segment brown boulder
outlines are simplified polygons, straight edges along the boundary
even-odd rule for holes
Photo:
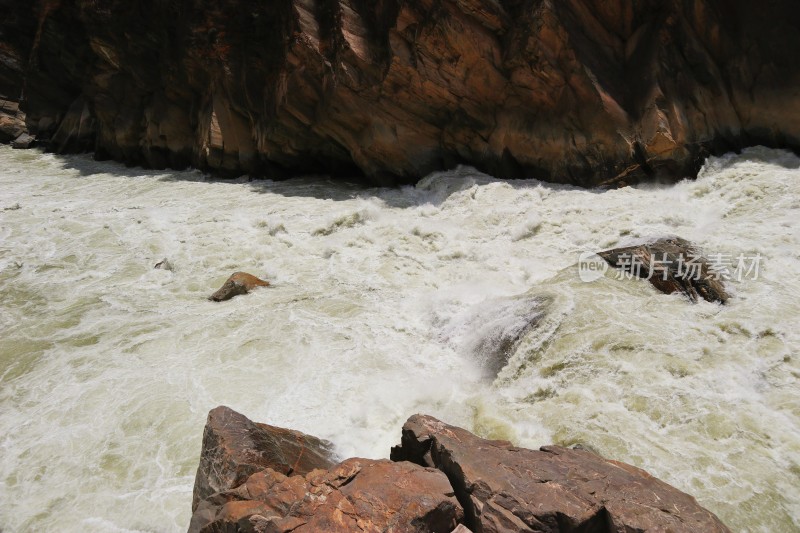
[[[437,470],[408,463],[394,463],[387,460],[370,460],[354,458],[343,462],[327,471],[317,470],[304,476],[287,477],[271,469],[266,469],[252,475],[237,489],[214,495],[201,503],[192,518],[189,533],[207,533],[227,531],[283,533],[342,532],[450,533],[463,518],[463,512],[445,475]]]
[[[24,116],[20,117],[17,113],[16,104],[0,99],[0,143],[10,143],[22,137],[27,132],[24,120]]]
[[[486,440],[427,416],[415,415],[403,426],[402,444],[392,450],[392,460],[409,460],[421,465],[439,468],[447,475],[465,511],[465,523],[474,533],[565,532],[591,531],[610,532],[670,531],[674,533],[729,532],[715,515],[701,507],[692,497],[632,466],[605,459],[588,451],[549,446],[537,451],[513,447],[509,442]]]
[[[695,303],[701,297],[710,302],[724,303],[730,298],[724,287],[723,278],[724,273],[703,256],[699,249],[684,239],[677,237],[670,237],[639,245],[609,250],[597,253],[610,265],[622,270],[634,277],[648,280],[652,285],[665,294],[682,293]]]
[[[246,294],[258,287],[268,287],[270,283],[247,273],[241,272],[236,272],[228,278],[221,288],[209,297],[209,300],[219,302],[229,300],[237,296]]]
[[[226,407],[218,407],[209,413],[204,433],[200,461],[195,482],[192,508],[196,509],[200,501],[215,493],[232,489],[244,482],[250,475],[263,469],[269,468],[283,475],[303,475],[317,468],[330,468],[334,463],[330,443],[302,433],[253,422],[244,416]]]

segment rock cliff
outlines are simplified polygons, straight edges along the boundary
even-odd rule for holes
[[[222,406],[209,414],[195,487],[195,498],[189,533],[240,532],[270,533],[353,532],[477,533],[564,532],[730,532],[714,515],[700,506],[693,498],[629,465],[605,459],[589,451],[550,446],[537,450],[517,448],[507,442],[486,440],[428,416],[413,415],[403,427],[401,444],[392,449],[391,460],[348,459],[335,466],[318,439],[293,432],[296,441],[285,438],[289,431],[255,423]],[[315,458],[287,471],[284,455],[301,460],[305,448]]]
[[[0,1],[0,142],[20,134],[20,123],[43,144],[58,152],[94,151],[97,156],[158,168],[194,166],[227,174],[249,173],[274,177],[305,172],[364,176],[377,183],[411,182],[431,171],[465,163],[502,178],[531,177],[586,186],[628,184],[645,179],[678,179],[695,174],[705,156],[755,144],[800,149],[800,32],[794,1],[687,0],[280,0],[275,2],[183,0],[40,0],[35,3]]]

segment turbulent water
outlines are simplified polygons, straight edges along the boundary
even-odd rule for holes
[[[778,532],[800,529],[800,232],[800,160],[791,154],[758,148],[708,161],[696,182],[598,192],[527,182],[501,182],[466,168],[431,176],[412,189],[366,189],[316,178],[276,182],[215,182],[196,172],[160,173],[0,147],[0,528],[4,531],[182,531],[188,526],[192,488],[206,413],[224,403],[256,420],[297,429],[333,440],[342,456],[386,457],[408,415],[422,411],[479,433],[530,447],[551,443],[587,445],[606,456],[637,465],[694,496],[736,530]],[[725,306],[661,295],[645,282],[617,279],[614,271],[591,283],[581,281],[576,264],[581,253],[675,233],[713,253],[761,255],[760,269],[730,283],[734,298]],[[220,305],[205,300],[232,272],[242,270],[270,279],[274,286]],[[152,269],[164,257],[174,265],[174,272]]]

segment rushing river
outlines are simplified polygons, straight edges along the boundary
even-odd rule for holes
[[[223,403],[256,420],[298,429],[332,440],[342,456],[386,457],[408,415],[421,411],[488,436],[527,446],[583,443],[606,456],[637,465],[693,495],[737,531],[789,532],[800,528],[800,162],[789,153],[758,148],[708,161],[697,181],[600,192],[526,182],[499,182],[466,167],[428,177],[416,187],[371,190],[314,177],[280,182],[213,181],[196,172],[160,173],[78,158],[0,148],[0,528],[4,533],[36,531],[115,532],[173,532],[188,526],[193,482],[207,411]],[[614,271],[591,283],[580,281],[577,264],[580,253],[675,233],[714,253],[760,257],[759,269],[729,284],[735,297],[725,306],[659,294],[647,283],[617,279]],[[268,278],[274,286],[220,305],[205,300],[235,270]],[[496,344],[525,333],[500,374]],[[164,257],[174,265],[174,272],[152,269]]]

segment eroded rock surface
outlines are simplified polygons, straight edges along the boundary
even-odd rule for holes
[[[445,475],[438,470],[407,463],[396,463],[386,460],[379,461],[353,458],[345,461],[327,471],[316,470],[304,476],[287,477],[271,469],[266,469],[252,475],[237,489],[217,494],[202,502],[192,517],[189,533],[207,533],[221,531],[245,531],[279,533],[353,532],[450,533],[463,518],[463,512]]]
[[[602,532],[657,531],[686,532],[726,532],[730,531],[712,513],[699,506],[692,497],[632,466],[605,459],[588,451],[549,446],[536,450],[517,448],[507,442],[487,440],[428,416],[415,415],[403,426],[402,444],[392,450],[392,459],[412,461],[421,465],[436,467],[446,473],[465,511],[465,524],[476,533],[561,532],[595,531]]]
[[[283,475],[304,475],[318,468],[326,469],[334,465],[330,443],[302,433],[253,422],[244,416],[226,407],[218,407],[209,413],[203,437],[202,449],[193,496],[193,510],[204,499],[215,493],[232,489],[242,484],[253,473],[268,468]]]
[[[777,0],[765,5],[747,0],[640,0],[407,0],[307,0],[155,1],[91,0],[23,2],[0,1],[0,98],[20,104],[29,133],[59,152],[94,150],[97,156],[158,168],[194,166],[227,174],[362,173],[377,183],[411,182],[432,171],[467,163],[501,178],[533,177],[582,185],[618,185],[646,179],[676,179],[695,174],[705,156],[755,144],[800,149],[800,38],[795,1]]]
[[[612,267],[618,268],[635,277],[648,280],[652,285],[665,294],[682,293],[695,303],[700,297],[710,302],[726,303],[729,297],[724,285],[724,279],[731,274],[725,271],[724,265],[716,265],[703,256],[702,252],[688,241],[678,237],[666,237],[639,245],[614,249],[597,253]]]

